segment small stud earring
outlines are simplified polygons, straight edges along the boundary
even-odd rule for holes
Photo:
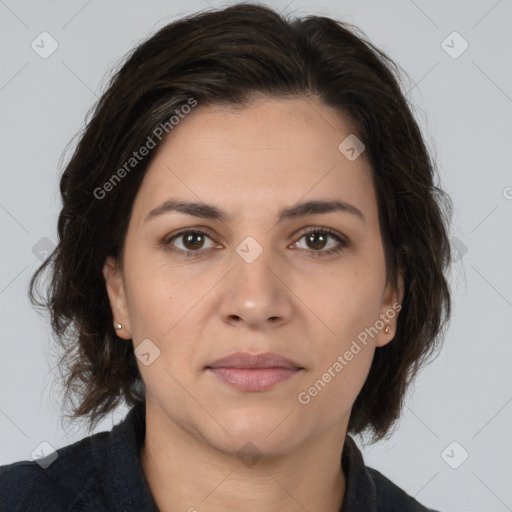
[[[391,329],[389,325],[387,327],[386,325],[385,332],[389,334],[391,331]]]
[[[115,327],[117,329],[121,329],[123,327],[122,324],[118,323],[117,323]]]

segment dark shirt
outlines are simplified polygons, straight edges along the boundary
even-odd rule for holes
[[[0,467],[0,512],[7,512],[158,512],[140,463],[140,453],[145,437],[145,402],[141,402],[130,410],[125,419],[113,427],[111,431],[97,433],[56,451],[57,457],[49,466],[41,461],[21,461]],[[341,463],[347,481],[341,512],[436,512],[424,507],[376,470],[366,467],[360,451],[351,437],[347,434],[343,450]]]

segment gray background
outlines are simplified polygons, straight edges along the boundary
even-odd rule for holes
[[[454,298],[454,313],[441,355],[420,375],[407,398],[403,418],[390,440],[363,448],[367,465],[372,465],[426,505],[443,511],[488,512],[512,510],[512,380],[510,366],[512,359],[512,273],[510,269],[512,246],[510,223],[512,212],[512,77],[510,56],[512,47],[512,4],[511,0],[451,1],[396,0],[391,2],[325,1],[320,4],[301,0],[266,2],[292,15],[323,14],[355,24],[405,69],[411,79],[408,89],[427,139],[434,149],[443,185],[454,201],[452,237],[456,262],[450,276]],[[0,109],[1,172],[0,213],[2,240],[0,255],[0,307],[2,334],[0,365],[0,465],[31,458],[31,453],[44,440],[56,449],[82,438],[86,431],[79,425],[65,430],[59,419],[60,402],[54,353],[48,322],[31,308],[26,293],[28,280],[44,255],[45,237],[56,243],[56,222],[60,204],[58,189],[59,161],[67,144],[83,124],[85,115],[105,86],[104,78],[113,66],[143,38],[179,16],[208,8],[229,5],[212,1],[46,1],[0,0]],[[59,43],[56,51],[44,60],[30,45],[45,30]],[[100,424],[95,431],[108,430],[124,416],[127,409],[121,406],[112,416]],[[446,39],[455,30],[470,46],[454,59],[465,43],[457,36]],[[470,456],[455,470],[462,460],[466,451]]]

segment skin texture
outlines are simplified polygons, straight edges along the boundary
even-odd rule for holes
[[[176,126],[153,159],[136,197],[125,241],[122,265],[109,258],[105,263],[104,275],[115,322],[124,324],[117,334],[136,346],[149,338],[161,353],[148,367],[137,361],[146,389],[146,440],[140,456],[148,484],[161,511],[218,511],[305,510],[339,511],[346,485],[340,463],[351,407],[368,374],[374,351],[393,339],[398,314],[385,323],[392,331],[380,330],[307,405],[296,398],[314,384],[348,350],[357,336],[403,299],[403,280],[400,274],[398,291],[386,285],[386,273],[375,191],[364,155],[350,162],[337,147],[352,132],[339,113],[313,97],[288,99],[257,99],[240,111],[224,106],[198,107]],[[239,351],[252,353],[277,352],[298,362],[305,369],[269,390],[248,392],[236,389],[203,368],[216,359]],[[364,221],[347,212],[313,214],[277,223],[278,211],[295,203],[315,199],[348,201],[363,213]],[[170,198],[214,204],[233,217],[230,221],[203,219],[172,211],[145,221],[147,213]],[[315,227],[332,229],[349,242],[339,253],[323,256],[318,254],[340,245],[333,237],[321,240],[303,236]],[[250,264],[235,250],[250,235],[264,251]],[[165,247],[159,243],[183,228],[207,230],[207,238],[177,237]],[[236,454],[250,441],[261,458],[250,466]],[[200,252],[200,256],[188,257],[171,251],[172,243],[177,249]]]

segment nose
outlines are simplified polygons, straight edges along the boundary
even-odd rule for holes
[[[232,269],[223,281],[222,286],[219,311],[224,322],[233,325],[245,326],[255,330],[264,330],[277,327],[289,322],[293,312],[293,300],[294,295],[286,281],[290,272],[286,270],[287,265],[269,250],[264,249],[254,260],[247,258],[243,252],[234,253]]]

